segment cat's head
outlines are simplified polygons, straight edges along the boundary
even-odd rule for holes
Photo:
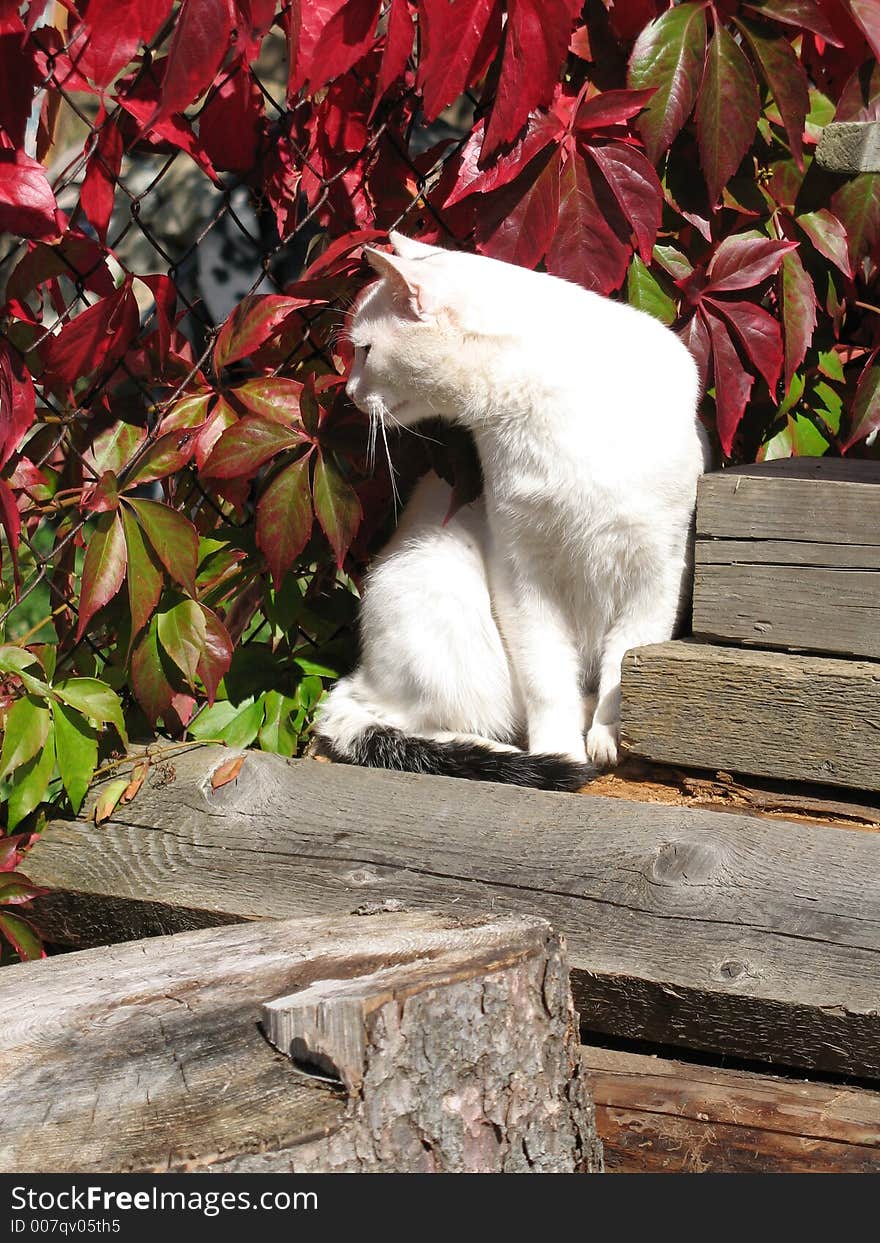
[[[408,426],[432,416],[457,418],[457,405],[463,398],[461,381],[475,370],[479,349],[485,350],[491,329],[492,278],[508,265],[431,246],[392,232],[389,236],[394,253],[365,248],[365,256],[380,278],[362,293],[354,310],[348,335],[355,353],[347,388],[348,396],[373,420]]]

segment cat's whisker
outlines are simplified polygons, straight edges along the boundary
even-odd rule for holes
[[[384,417],[380,417],[380,423],[382,435],[388,466],[394,507],[395,521],[397,520],[400,504],[400,497],[396,480],[396,472],[392,460],[388,443]]]

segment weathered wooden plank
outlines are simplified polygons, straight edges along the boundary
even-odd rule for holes
[[[678,641],[636,649],[625,656],[623,672],[622,738],[629,751],[655,761],[875,791],[880,790],[880,667],[877,663],[741,649]]]
[[[47,1171],[216,1170],[574,1170],[599,1166],[591,1106],[579,1068],[574,1016],[564,951],[544,921],[514,917],[464,919],[419,913],[258,923],[136,942],[8,968],[0,976],[0,1168]],[[303,1030],[298,1046],[277,1051],[261,1034],[257,1022],[275,997],[323,993],[323,1026]],[[347,991],[361,999],[358,1058],[349,1050],[344,1076],[331,1039],[339,997]],[[289,1052],[331,1074],[331,1083],[319,1082],[288,1059]]]
[[[880,463],[830,458],[795,458],[713,472],[702,477],[698,489],[696,524],[698,537],[787,540],[837,544],[880,545]]]
[[[582,1058],[595,1103],[598,1130],[604,1146],[606,1167],[609,1172],[728,1173],[880,1173],[880,1093],[864,1089],[693,1064],[651,1056],[583,1046]]]
[[[816,160],[820,166],[833,172],[845,174],[880,173],[880,121],[871,121],[832,122],[824,126],[816,152]]]
[[[880,659],[880,545],[868,552],[878,563],[874,569],[834,568],[827,566],[828,549],[839,550],[843,546],[797,545],[814,548],[814,565],[773,560],[779,550],[761,541],[699,541],[695,569],[693,608],[693,636],[712,642],[719,640],[769,648],[786,648]],[[856,549],[842,549],[841,561],[854,560],[859,556]]]
[[[158,903],[166,926],[175,909],[248,919],[334,912],[387,901],[454,911],[515,911],[542,915],[567,935],[577,1004],[587,1029],[798,1065],[880,1077],[880,836],[586,796],[573,796],[248,754],[236,780],[213,791],[209,775],[229,752],[208,747],[180,755],[151,775],[136,799],[99,830],[83,823],[52,824],[27,859],[33,879],[58,891],[37,905],[46,934],[81,944],[89,940],[96,917],[119,938],[151,933]],[[692,747],[698,746],[702,715],[687,715]]]

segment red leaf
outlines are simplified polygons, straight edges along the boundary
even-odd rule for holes
[[[701,164],[704,171],[711,205],[716,204],[726,183],[737,169],[754,138],[761,109],[756,80],[748,59],[727,29],[717,24],[709,47],[705,71],[696,109],[697,133]]]
[[[212,773],[211,780],[212,789],[216,790],[236,779],[240,772],[245,758],[243,754],[224,762]]]
[[[164,140],[165,145],[159,144],[161,150],[178,149],[189,155],[218,186],[219,178],[207,154],[197,140],[189,121],[181,114],[164,117],[157,114],[156,94],[155,89],[152,96],[138,97],[123,94],[118,101],[124,110],[135,119],[143,135]]]
[[[84,26],[79,28],[71,44],[70,52],[78,71],[101,87],[106,87],[113,79],[133,58],[141,42],[149,43],[167,17],[171,7],[171,0],[150,0],[149,4],[141,0],[89,0]]]
[[[129,490],[136,485],[140,485],[160,479],[176,473],[184,467],[191,459],[195,448],[195,437],[191,429],[181,429],[161,436],[147,449],[130,474],[125,478],[125,489]]]
[[[306,546],[313,528],[313,515],[309,483],[309,453],[281,470],[264,489],[257,505],[256,528],[256,542],[266,558],[276,590],[280,587],[285,574]]]
[[[29,834],[19,834],[0,838],[0,873],[6,872],[17,869],[19,863],[23,857],[30,840]]]
[[[101,242],[106,244],[107,232],[113,209],[116,185],[120,170],[123,153],[123,138],[115,122],[105,118],[99,128],[96,147],[89,161],[80,194],[80,204],[88,220],[94,228]]]
[[[35,395],[32,380],[20,356],[9,343],[0,339],[0,469],[6,464],[12,455],[20,446],[24,436],[34,423],[35,415]]]
[[[237,400],[249,411],[283,425],[299,429],[299,408],[303,386],[301,382],[278,376],[267,376],[248,381],[232,390]]]
[[[484,127],[482,122],[477,122],[460,154],[460,164],[454,188],[443,204],[448,209],[471,194],[488,192],[508,184],[517,177],[538,154],[561,136],[564,128],[559,118],[552,112],[537,114],[531,118],[525,134],[509,151],[501,155],[485,170],[481,170],[478,161],[483,139]]]
[[[131,677],[133,689],[139,703],[151,725],[155,724],[158,718],[166,716],[172,708],[172,702],[175,692],[166,675],[159,650],[157,634],[157,620],[154,616],[133,652],[131,660]]]
[[[230,34],[235,21],[232,0],[183,0],[176,18],[158,105],[146,125],[146,129],[155,128],[158,122],[183,111],[200,97],[215,78],[230,45]]]
[[[559,201],[558,224],[546,260],[548,272],[575,281],[584,287],[602,294],[607,294],[620,285],[624,279],[630,255],[629,247],[623,243],[608,223],[608,216],[597,201],[595,186],[586,163],[579,156],[569,156],[559,179]]]
[[[846,0],[848,9],[864,34],[875,57],[880,58],[880,8],[878,8],[877,0]]]
[[[842,447],[845,452],[856,443],[880,427],[880,366],[876,365],[877,350],[871,356],[869,363],[862,372],[856,391],[851,412],[851,429],[848,439]]]
[[[402,77],[406,70],[409,57],[413,50],[414,32],[413,19],[409,9],[408,0],[391,0],[381,64],[377,77],[372,112],[396,80]]]
[[[79,379],[97,370],[102,364],[120,358],[139,331],[139,315],[136,301],[131,290],[131,277],[111,295],[96,302],[62,327],[60,332],[46,341],[41,351],[46,372],[68,388],[72,388]]]
[[[573,127],[578,131],[587,132],[625,123],[645,109],[658,88],[652,87],[647,89],[637,90],[620,89],[603,91],[584,99],[576,111]]]
[[[80,640],[89,622],[96,612],[113,598],[121,587],[125,577],[127,559],[125,539],[122,524],[117,513],[102,513],[87,544],[82,574],[82,581],[79,605],[79,620],[75,640]]]
[[[235,172],[250,172],[256,164],[262,141],[264,116],[262,93],[252,77],[246,65],[240,64],[213,91],[199,116],[199,140],[215,168]]]
[[[296,57],[292,57],[288,93],[290,97],[305,87],[311,94],[351,68],[372,48],[382,0],[312,0],[311,4],[301,5],[301,26]]]
[[[0,871],[0,905],[21,905],[46,894],[50,890],[36,885],[22,874],[14,871]]]
[[[691,317],[680,331],[679,336],[689,350],[697,364],[700,378],[700,389],[701,393],[705,391],[708,381],[711,350],[711,343],[708,330],[705,322],[700,314],[696,314]]]
[[[221,435],[205,464],[204,471],[206,475],[221,479],[231,479],[251,475],[272,458],[284,451],[304,442],[305,434],[256,415],[246,415]]]
[[[198,560],[198,533],[193,523],[182,514],[159,502],[151,500],[126,498],[126,505],[131,507],[145,531],[153,550],[172,578],[183,586],[190,596],[196,595],[195,578]]]
[[[744,413],[753,383],[753,377],[745,371],[724,324],[711,313],[699,312],[704,316],[711,340],[715,389],[716,393],[716,416],[718,432],[724,454],[730,458],[735,434]]]
[[[0,22],[0,125],[16,148],[24,147],[26,126],[33,106],[35,89],[43,76],[34,61],[35,48],[32,42],[23,47],[22,33],[7,33]]]
[[[43,166],[20,150],[11,150],[0,147],[0,233],[8,232],[21,237],[40,239],[55,239],[61,233],[56,220],[57,205]]]
[[[799,168],[803,170],[803,133],[809,105],[808,81],[804,68],[787,38],[781,34],[775,34],[752,22],[741,20],[738,24],[746,39],[777,104],[788,136],[793,156]]]
[[[574,17],[581,11],[581,0],[508,0],[502,65],[494,101],[487,124],[482,156],[484,161],[502,146],[514,140],[533,109],[550,105],[559,78],[560,68],[566,56]]]
[[[209,703],[213,703],[219,683],[230,667],[233,651],[232,642],[224,625],[213,611],[201,604],[205,622],[205,641],[197,666],[197,674],[206,688]]]
[[[105,471],[95,485],[87,488],[83,493],[81,504],[86,511],[94,513],[114,511],[118,506],[119,502],[118,481],[113,471]]]
[[[775,398],[783,357],[782,336],[779,323],[770,313],[754,303],[742,301],[722,301],[706,297],[703,303],[733,328],[742,348],[752,363],[764,378],[771,394]]]
[[[356,533],[362,518],[362,510],[357,494],[335,467],[319,452],[316,462],[313,489],[315,513],[336,557],[337,565],[341,568],[347,551]]]
[[[205,464],[215,444],[225,430],[236,422],[238,417],[223,397],[220,397],[210,417],[196,435],[195,452],[196,463],[200,471],[204,470]]]
[[[485,67],[484,44],[489,43],[494,51],[501,29],[501,7],[498,0],[421,0],[419,11],[420,36],[422,44],[416,83],[422,92],[424,113],[429,121],[434,120],[444,108],[458,98]]]
[[[148,543],[144,534],[134,515],[127,507],[123,506],[121,513],[125,538],[127,565],[127,579],[131,619],[131,639],[135,639],[148,622],[158,604],[162,592],[163,582],[160,560]]]
[[[552,242],[559,214],[561,152],[557,148],[533,161],[520,176],[493,196],[491,212],[484,210],[477,222],[476,240],[478,250],[492,257],[532,268],[543,258]]]
[[[817,251],[832,262],[847,278],[853,275],[849,257],[847,233],[842,223],[828,209],[822,208],[813,212],[801,214],[795,218],[797,224],[810,240]]]
[[[662,216],[662,188],[653,167],[642,153],[635,148],[621,143],[603,145],[590,145],[585,149],[601,170],[626,218],[631,224],[636,237],[640,256],[645,264],[650,264],[654,245]]]
[[[697,97],[704,68],[707,31],[704,5],[686,2],[668,10],[643,30],[632,51],[629,64],[628,86],[638,89],[656,88],[655,94],[635,123],[644,142],[649,158],[655,165],[668,148],[690,115]]]
[[[792,252],[783,256],[778,285],[778,294],[784,331],[784,384],[787,392],[795,372],[802,362],[812,339],[816,324],[817,299],[812,280],[805,270],[797,253]]]
[[[818,35],[833,46],[843,46],[824,13],[821,5],[814,0],[746,0],[747,7],[784,24],[808,30]]]
[[[227,319],[216,341],[214,349],[214,365],[217,370],[253,353],[268,340],[281,331],[286,319],[303,305],[302,299],[274,294],[253,294],[244,298]]]
[[[853,271],[858,271],[864,259],[873,253],[880,239],[880,174],[864,173],[848,179],[834,194],[830,201],[830,209],[845,228],[848,240],[850,259]]]
[[[720,243],[708,267],[709,284],[705,292],[714,294],[719,292],[745,289],[758,284],[778,270],[784,255],[797,248],[797,243],[778,241],[746,234],[728,236]]]
[[[360,262],[360,256],[353,256],[353,252],[363,246],[374,242],[388,240],[385,231],[370,228],[356,230],[331,242],[309,266],[300,280],[287,289],[289,293],[296,293],[305,281],[311,281],[323,276],[337,275],[344,271],[356,269]]]
[[[152,291],[155,302],[157,351],[160,363],[164,365],[167,360],[171,347],[175,323],[175,314],[177,298],[176,286],[169,276],[161,274],[138,276],[138,279]]]
[[[20,541],[21,525],[21,517],[17,506],[15,494],[9,484],[4,480],[0,478],[0,524],[5,532],[13,564],[14,580],[17,594],[20,587],[20,577],[17,552]],[[2,547],[0,547],[0,557],[2,557]]]

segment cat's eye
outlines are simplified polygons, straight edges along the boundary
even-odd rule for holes
[[[370,348],[370,344],[363,345],[356,346],[356,352],[360,353],[362,362],[365,362],[369,354]]]

